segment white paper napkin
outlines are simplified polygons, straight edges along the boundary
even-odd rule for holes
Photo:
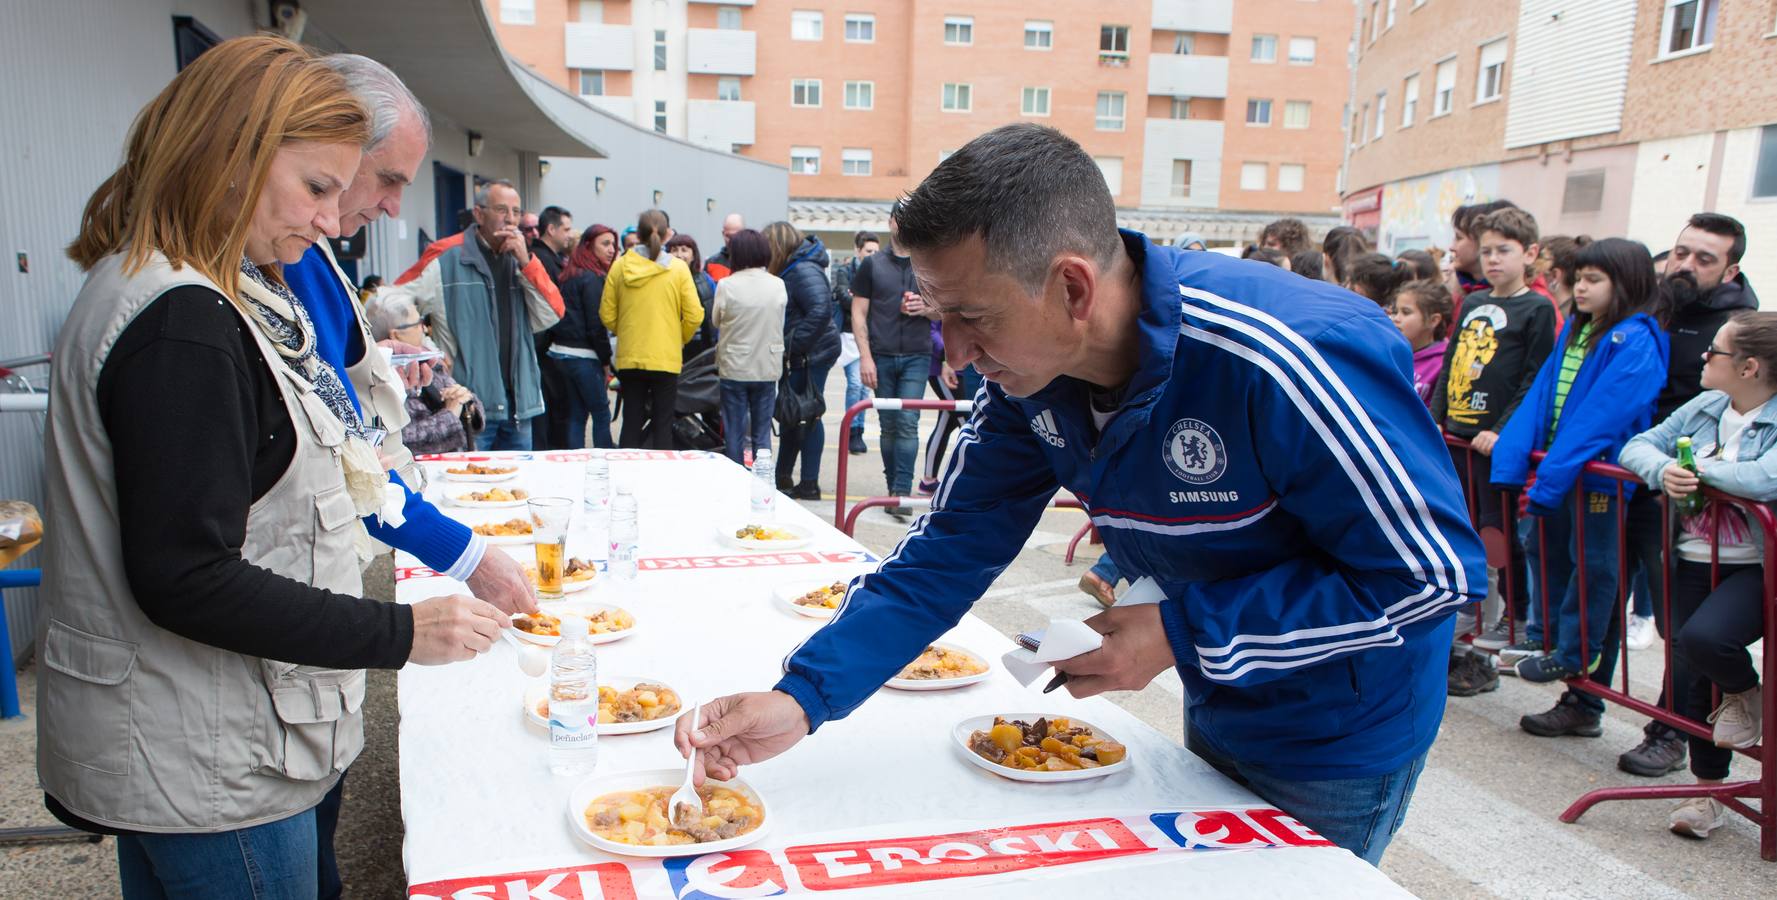
[[[1100,648],[1103,636],[1082,621],[1067,619],[1051,619],[1048,628],[1028,633],[1040,642],[1038,650],[1033,652],[1020,647],[1002,655],[1002,664],[1022,685],[1029,686],[1051,668],[1051,663],[1073,657]],[[1164,593],[1152,578],[1144,577],[1135,581],[1115,605],[1121,607],[1157,603],[1164,599]]]

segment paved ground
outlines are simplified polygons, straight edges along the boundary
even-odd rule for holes
[[[1641,718],[1616,712],[1608,716],[1602,739],[1540,739],[1519,730],[1517,718],[1551,706],[1559,690],[1506,678],[1498,692],[1452,700],[1403,830],[1383,863],[1385,873],[1423,897],[1687,897],[1710,898],[1769,897],[1776,865],[1759,861],[1756,829],[1737,816],[1705,843],[1682,840],[1665,831],[1666,802],[1612,803],[1596,807],[1577,825],[1564,825],[1555,818],[1576,796],[1602,786],[1649,783],[1617,772],[1614,756],[1639,741]],[[338,846],[349,897],[393,898],[402,896],[401,827],[396,771],[394,674],[372,673],[367,701],[367,748],[349,777]],[[1098,608],[1073,587],[1085,564],[1064,564],[1065,543],[1084,521],[1078,511],[1049,513],[1019,559],[976,606],[976,614],[1009,635],[1059,615],[1087,616]],[[65,844],[0,850],[0,896],[104,897],[116,894],[114,848],[109,840],[101,844]],[[28,721],[0,724],[0,827],[49,824],[33,775],[34,733]],[[1182,686],[1170,672],[1142,692],[1113,695],[1113,700],[1182,744]],[[904,527],[880,511],[869,511],[860,520],[857,538],[878,553],[892,548]],[[871,454],[854,458],[852,495],[880,494],[883,482],[873,420],[869,423]],[[1659,675],[1657,650],[1632,654],[1631,667],[1641,694],[1653,697]],[[382,560],[366,575],[374,595],[392,594],[390,566]],[[1734,777],[1756,777],[1757,765],[1740,758]],[[829,384],[830,429],[837,424],[839,400]],[[823,460],[823,485],[833,487],[834,459]],[[30,713],[32,672],[21,677]],[[810,507],[830,516],[831,502]]]

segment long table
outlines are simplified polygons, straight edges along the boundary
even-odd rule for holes
[[[1323,840],[1112,703],[1023,687],[997,664],[1012,642],[984,622],[969,615],[944,638],[995,664],[987,681],[951,691],[913,693],[884,689],[846,719],[830,723],[785,754],[741,772],[771,807],[763,838],[743,850],[660,859],[611,856],[580,842],[569,825],[566,798],[575,782],[549,774],[546,733],[523,719],[522,697],[528,683],[509,639],[473,661],[440,667],[408,666],[399,673],[399,752],[405,864],[411,898],[751,897],[852,890],[871,896],[1029,897],[1030,881],[1105,897],[1180,896],[1185,889],[1248,895],[1310,889],[1319,897],[1405,895],[1370,865]],[[774,684],[784,656],[822,624],[786,609],[772,591],[781,585],[845,579],[878,563],[871,552],[780,494],[777,519],[810,528],[813,542],[794,552],[750,553],[723,546],[716,529],[749,520],[750,474],[718,455],[662,451],[608,451],[613,481],[631,484],[640,506],[640,573],[628,583],[600,574],[594,588],[569,598],[623,606],[638,619],[634,635],[599,647],[600,676],[635,676],[664,681],[693,703]],[[1015,713],[1078,716],[1127,744],[1132,765],[1125,773],[1082,782],[1035,784],[1007,780],[969,764],[952,738],[953,725],[973,715]],[[580,499],[584,452],[475,454],[428,461],[431,498],[484,487],[443,481],[443,469],[463,459],[511,461],[521,468],[514,485],[537,495]],[[596,775],[684,765],[667,730],[602,738]],[[403,555],[397,558],[397,600],[408,603],[466,589]],[[604,541],[577,518],[567,552],[602,560]],[[444,509],[470,524],[511,518],[523,510]],[[530,545],[493,548],[530,561]]]

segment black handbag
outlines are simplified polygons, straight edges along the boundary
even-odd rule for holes
[[[814,389],[811,381],[800,391],[792,388],[788,364],[778,384],[774,413],[774,418],[784,430],[796,429],[804,422],[822,417],[827,409],[824,397]]]

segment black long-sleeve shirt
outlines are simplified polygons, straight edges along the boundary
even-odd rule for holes
[[[292,663],[338,668],[398,668],[405,664],[413,641],[412,608],[318,589],[249,563],[241,557],[249,509],[286,471],[295,453],[295,426],[283,403],[274,377],[242,319],[221,295],[201,286],[176,287],[149,304],[119,336],[101,371],[96,393],[100,415],[113,449],[125,575],[136,600],[152,623],[189,639],[227,650]]]
[[[1456,328],[1449,338],[1445,360],[1433,390],[1432,411],[1435,420],[1444,430],[1467,439],[1487,430],[1498,432],[1517,408],[1555,344],[1555,309],[1547,297],[1526,289],[1509,298],[1493,297],[1487,290],[1472,292],[1460,305]]]

